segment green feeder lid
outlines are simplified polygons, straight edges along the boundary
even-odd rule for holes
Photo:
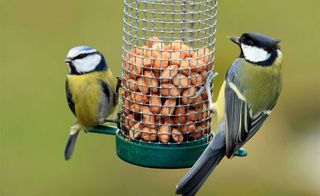
[[[208,141],[212,138],[212,134],[208,137],[204,137],[196,141],[192,141],[187,143],[179,144],[164,144],[148,142],[140,141],[130,141],[126,140],[117,127],[107,126],[100,126],[89,130],[89,132],[105,134],[112,135],[116,135],[116,151],[118,156],[123,160],[129,163],[143,167],[156,168],[174,169],[179,168],[188,168],[192,166],[200,156],[206,148],[210,141]],[[236,152],[235,156],[246,156],[246,152],[244,149],[240,149],[241,153]]]

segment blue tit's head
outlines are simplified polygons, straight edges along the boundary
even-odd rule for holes
[[[95,49],[91,47],[87,46],[78,46],[69,50],[67,57],[65,61],[67,63],[69,70],[68,69],[68,74],[79,75],[88,73],[96,71],[102,71],[107,69],[107,65],[104,58],[102,54]]]
[[[229,39],[240,46],[241,50],[241,54],[240,57],[251,63],[262,66],[268,66],[273,65],[273,64],[277,59],[278,58],[282,58],[282,55],[281,50],[279,45],[280,41],[280,40],[264,35],[260,33],[245,33],[240,37],[230,36]]]

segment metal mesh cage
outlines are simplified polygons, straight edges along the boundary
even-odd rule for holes
[[[132,141],[163,144],[180,144],[192,142],[207,141],[210,134],[210,126],[211,116],[208,105],[208,96],[205,91],[195,98],[196,92],[204,85],[209,73],[213,70],[216,26],[216,0],[124,0],[123,56],[122,70],[123,76],[123,100],[121,134],[125,139]]]

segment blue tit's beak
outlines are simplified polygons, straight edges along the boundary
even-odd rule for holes
[[[238,45],[240,45],[240,37],[234,36],[228,36],[228,40],[229,38],[230,40]]]
[[[71,63],[72,59],[68,58],[63,61],[68,64]]]

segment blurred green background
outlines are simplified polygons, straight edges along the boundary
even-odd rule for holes
[[[62,157],[69,128],[75,120],[66,104],[64,88],[65,77],[67,69],[63,61],[68,50],[75,45],[88,45],[98,48],[108,59],[108,63],[116,74],[120,75],[121,56],[123,4],[121,0],[106,1],[90,0],[49,1],[35,0],[0,0],[0,65],[0,137],[0,195],[9,196],[22,195],[26,196],[55,195],[63,196],[76,195],[174,195],[174,187],[187,170],[165,170],[140,168],[121,161],[115,154],[114,137],[92,134],[81,134],[73,159],[67,163]],[[244,159],[223,160],[219,166],[200,191],[200,195],[320,195],[320,68],[319,64],[320,44],[320,15],[319,11],[320,1],[316,0],[297,1],[287,0],[270,0],[224,1],[220,0],[219,7],[216,58],[216,70],[220,73],[215,87],[220,87],[226,69],[239,54],[239,49],[226,38],[227,35],[239,35],[243,32],[254,31],[262,32],[281,39],[284,56],[283,70],[284,86],[279,102],[273,113],[258,135],[246,145],[250,155]]]

